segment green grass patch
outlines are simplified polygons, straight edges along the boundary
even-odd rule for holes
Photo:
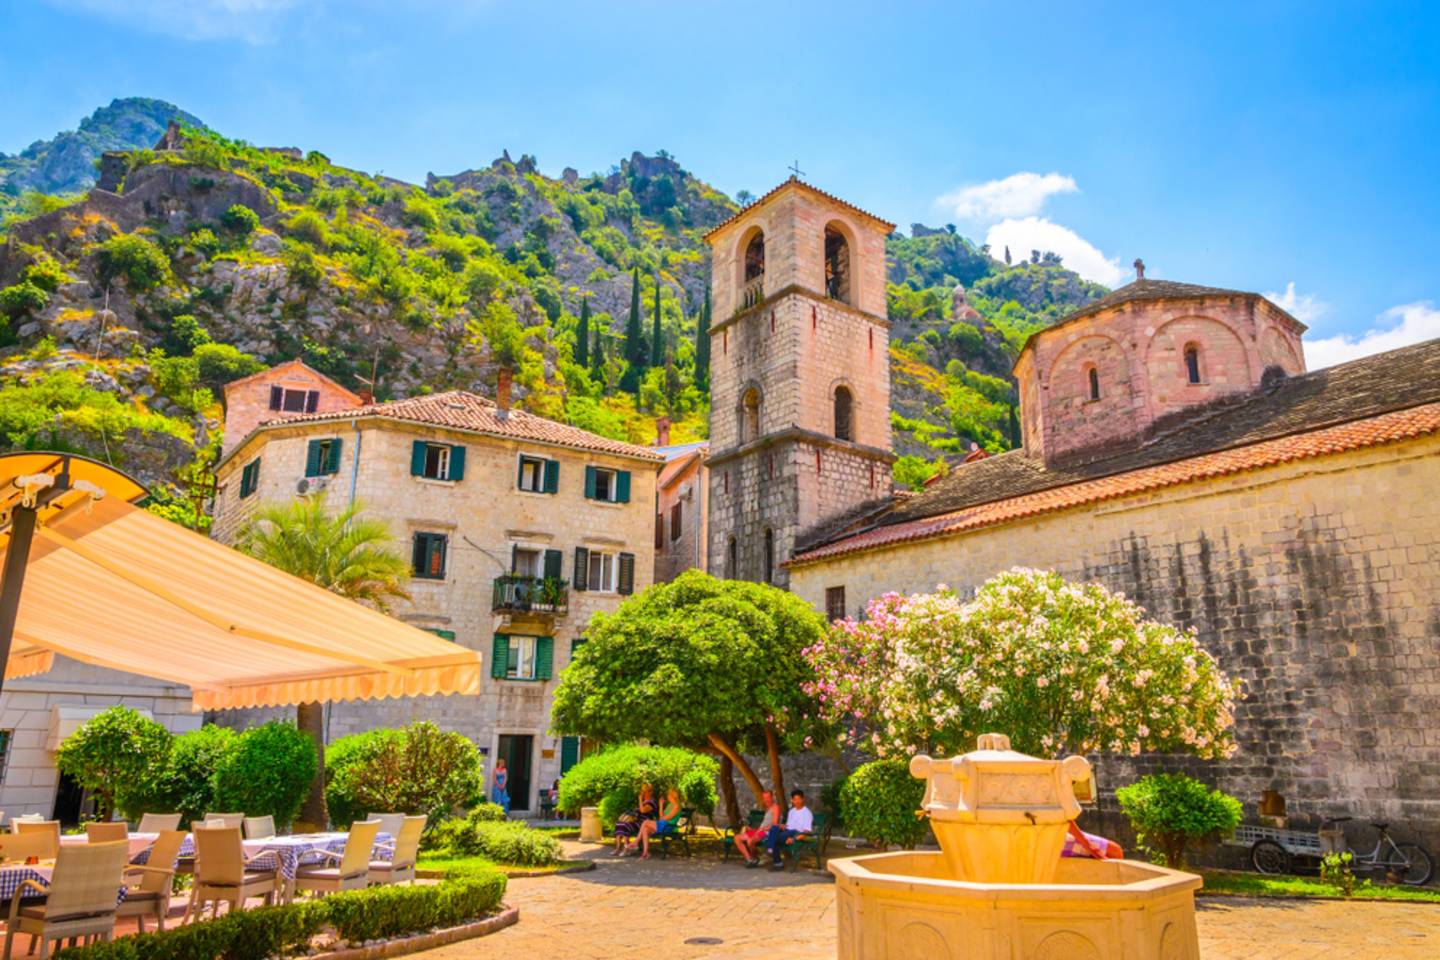
[[[1339,895],[1336,888],[1316,878],[1284,875],[1272,876],[1240,871],[1207,870],[1200,872],[1204,880],[1203,893],[1267,897],[1335,897]],[[1398,885],[1357,883],[1353,899],[1406,901],[1440,903],[1440,890],[1433,886],[1417,887]]]
[[[558,863],[540,866],[497,863],[481,856],[463,857],[430,857],[422,856],[417,862],[417,868],[422,871],[442,871],[448,874],[458,875],[485,870],[495,870],[506,875],[517,873],[529,874],[558,872],[573,865],[574,861],[562,861]]]

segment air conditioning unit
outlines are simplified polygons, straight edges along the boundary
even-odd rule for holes
[[[322,477],[306,477],[299,480],[296,485],[296,490],[299,495],[304,495],[316,493],[326,490],[330,482],[330,478]]]

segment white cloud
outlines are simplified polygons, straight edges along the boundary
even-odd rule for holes
[[[1072,177],[1053,172],[1043,175],[1031,172],[1019,172],[1004,178],[960,188],[945,194],[937,199],[937,204],[951,210],[958,218],[991,222],[1004,218],[1026,217],[1039,213],[1050,195],[1078,192],[1078,186]]]
[[[1325,312],[1328,305],[1311,294],[1297,295],[1294,281],[1289,281],[1283,294],[1275,291],[1263,292],[1263,296],[1302,322],[1308,325]]]
[[[1428,301],[1395,306],[1381,314],[1380,319],[1384,325],[1370,329],[1358,337],[1343,334],[1304,342],[1304,351],[1308,369],[1319,369],[1359,358],[1440,337],[1440,310]]]
[[[190,40],[239,39],[255,44],[272,39],[279,16],[297,5],[298,0],[48,0],[53,6],[85,12],[122,24]]]
[[[1126,275],[1115,258],[1106,258],[1102,251],[1070,229],[1042,217],[1031,216],[1021,219],[1006,219],[990,227],[985,238],[993,256],[1002,257],[1007,245],[1016,261],[1028,259],[1032,250],[1053,252],[1061,256],[1064,264],[1084,278],[1113,288],[1126,281]]]

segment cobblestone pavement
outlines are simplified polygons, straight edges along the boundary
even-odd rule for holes
[[[833,883],[818,873],[774,874],[712,859],[639,862],[601,859],[595,871],[548,877],[511,880],[506,900],[521,908],[521,923],[487,938],[451,945],[422,955],[427,960],[598,960],[605,958],[768,960],[833,960],[835,939]],[[1433,960],[1440,955],[1440,905],[1199,898],[1197,914],[1202,960],[1286,960],[1315,957],[1355,960]],[[721,944],[685,943],[696,938],[719,938]]]

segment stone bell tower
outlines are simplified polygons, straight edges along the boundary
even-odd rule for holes
[[[792,555],[796,540],[817,525],[891,494],[888,334],[885,288],[885,239],[895,226],[792,177],[705,236],[712,249],[710,508],[709,572],[717,576],[788,585],[788,571],[780,565]]]

